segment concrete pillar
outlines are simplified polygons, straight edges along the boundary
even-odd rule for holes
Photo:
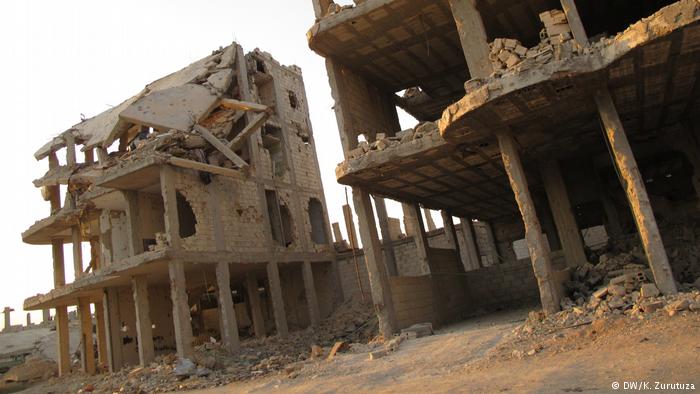
[[[173,319],[178,359],[192,359],[194,355],[192,327],[191,324],[190,310],[186,288],[186,280],[185,276],[184,263],[180,261],[171,261],[169,264],[169,270],[171,297],[173,308]]]
[[[343,213],[345,221],[346,229],[348,235],[350,246],[354,249],[359,247],[359,245],[355,228],[352,210],[349,205],[343,205],[342,210],[343,208]]]
[[[476,6],[476,0],[449,0],[449,2],[456,25],[463,51],[471,77],[474,78],[488,78],[494,70],[489,59],[489,52],[488,39],[481,15]]]
[[[488,256],[491,261],[490,265],[495,265],[501,263],[501,257],[499,253],[499,250],[491,223],[487,222],[481,222],[485,229],[486,241],[489,248]]]
[[[107,161],[109,156],[106,148],[98,147],[96,149],[98,161],[99,164],[103,164]]]
[[[408,206],[404,211],[406,224],[408,222],[415,232],[413,237],[416,248],[416,254],[419,262],[425,273],[430,273],[429,248],[427,237],[426,235],[420,208],[418,204],[404,204]]]
[[[463,259],[465,271],[475,270],[480,268],[482,266],[480,253],[477,242],[472,220],[469,218],[460,217],[460,225],[465,247],[462,253],[465,257]]]
[[[570,27],[572,32],[573,37],[579,45],[584,46],[588,46],[588,37],[579,14],[574,0],[560,0],[564,13],[565,13]]]
[[[155,351],[153,339],[152,326],[150,315],[150,309],[148,287],[148,282],[146,276],[133,276],[131,281],[132,285],[133,300],[135,305],[136,325],[136,329],[138,341],[138,345],[139,361],[141,366],[148,366],[155,358]]]
[[[540,167],[540,171],[551,210],[556,226],[557,233],[562,246],[563,251],[567,266],[573,267],[583,265],[588,261],[584,249],[584,243],[574,215],[564,181],[560,169],[559,164],[555,159],[544,163]]]
[[[127,203],[126,213],[127,221],[127,230],[129,254],[131,256],[135,256],[144,252],[142,236],[141,235],[140,210],[137,191],[123,191],[123,195]]]
[[[42,321],[43,323],[47,323],[51,321],[50,311],[51,310],[47,308],[42,310]]]
[[[80,298],[78,304],[78,313],[80,321],[81,331],[81,363],[83,372],[90,374],[95,374],[96,368],[94,353],[94,346],[92,317],[89,300],[84,298]]]
[[[68,321],[68,312],[66,306],[57,306],[55,309],[56,332],[57,338],[57,344],[58,348],[57,352],[58,360],[59,378],[71,372],[70,349],[70,345]]]
[[[441,214],[444,226],[444,230],[447,241],[450,247],[456,251],[461,263],[459,268],[462,272],[466,271],[465,266],[465,260],[460,248],[455,227],[454,223],[453,218],[450,212],[443,210],[442,209]]]
[[[285,339],[288,335],[288,328],[284,303],[283,296],[279,274],[278,262],[269,262],[266,267],[269,287],[269,293],[271,297],[272,305],[275,318],[275,322],[278,336]]]
[[[235,312],[230,283],[230,270],[229,263],[225,262],[218,262],[216,268],[216,275],[219,305],[221,335],[224,349],[230,353],[234,353],[240,351],[240,342],[238,330],[238,325]]]
[[[104,324],[105,339],[107,346],[107,362],[110,372],[115,372],[122,368],[124,362],[122,348],[123,347],[121,329],[121,322],[119,310],[118,292],[115,288],[105,290],[103,298]]]
[[[161,193],[163,198],[164,206],[165,232],[168,236],[170,246],[174,249],[179,249],[181,246],[181,239],[179,233],[179,223],[175,185],[175,171],[171,166],[165,165],[161,167],[160,174]]]
[[[107,345],[107,336],[106,332],[104,306],[103,302],[94,303],[96,326],[96,332],[98,348],[98,364],[100,367],[107,366],[109,363]]]
[[[316,19],[318,19],[322,18],[325,14],[328,8],[333,1],[331,0],[312,0],[312,2]]]
[[[74,273],[75,279],[80,278],[83,274],[84,267],[83,267],[82,244],[82,238],[80,229],[79,225],[71,227],[72,249],[73,253]]]
[[[386,208],[385,199],[380,197],[372,197],[374,198],[376,210],[382,238],[385,255],[385,260],[389,276],[397,276],[398,274],[395,253],[393,242],[389,229],[389,220]]]
[[[31,316],[30,312],[29,314],[28,312],[26,315],[26,326],[29,327],[32,325]]]
[[[4,317],[4,331],[9,331],[9,330],[11,326],[11,312],[15,310],[9,307],[5,307],[3,311]]]
[[[406,237],[413,237],[416,235],[417,231],[415,227],[416,226],[412,211],[413,209],[411,204],[406,203],[402,203],[402,210],[404,218],[403,217],[404,226],[406,233]]]
[[[613,159],[617,166],[639,233],[643,246],[658,288],[665,294],[675,294],[677,290],[668,259],[646,190],[643,179],[639,170],[630,145],[610,94],[607,90],[601,90],[596,94],[595,99]]]
[[[251,310],[252,320],[255,336],[258,338],[262,338],[266,337],[266,333],[265,322],[263,317],[261,300],[260,299],[259,287],[257,277],[255,272],[250,271],[246,273],[246,283],[249,305]]]
[[[423,211],[425,215],[425,224],[427,231],[433,231],[437,229],[437,228],[433,219],[431,210],[424,208]]]
[[[84,159],[85,163],[91,164],[94,163],[94,149],[88,149],[84,151]]]
[[[334,238],[336,243],[342,243],[344,240],[340,227],[339,223],[335,221],[332,225],[333,232]]]
[[[368,274],[374,308],[378,317],[380,333],[386,338],[390,338],[397,329],[396,319],[387,270],[384,262],[369,194],[361,188],[353,187],[353,198],[355,209],[358,214],[360,232]]]
[[[509,131],[500,131],[497,135],[504,166],[521,213],[525,227],[526,238],[535,276],[538,284],[543,311],[547,314],[553,314],[560,310],[558,286],[553,275],[551,259],[545,243],[540,224],[536,212],[534,203],[529,190],[525,174],[516,145],[516,141]]]
[[[75,138],[71,132],[64,133],[64,139],[66,147],[66,162],[67,166],[72,166],[76,165],[76,149]]]
[[[305,292],[310,319],[312,328],[319,326],[321,321],[319,305],[315,288],[312,265],[310,261],[305,261],[302,265],[303,277]]]
[[[59,288],[65,286],[65,273],[64,258],[63,241],[60,239],[52,239],[52,253],[54,276],[54,288]]]

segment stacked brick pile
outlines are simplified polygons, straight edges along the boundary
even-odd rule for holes
[[[528,49],[515,39],[505,38],[497,38],[490,45],[490,53],[489,57],[493,65],[495,77],[510,73],[518,73],[548,62],[562,60],[583,53],[583,49],[573,40],[569,24],[563,11],[559,10],[549,10],[538,15],[545,27],[540,33],[541,42],[536,46]]]

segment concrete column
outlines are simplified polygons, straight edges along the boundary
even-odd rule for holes
[[[342,243],[344,240],[340,227],[339,223],[335,222],[331,224],[333,225],[332,226],[334,238],[336,243]]]
[[[11,326],[11,312],[15,310],[9,307],[5,307],[2,313],[4,314],[4,331],[9,331],[9,330]]]
[[[404,218],[403,217],[404,226],[406,233],[406,237],[413,237],[416,235],[417,231],[415,227],[415,220],[413,220],[412,205],[407,203],[402,203],[402,210]]]
[[[547,314],[553,314],[560,310],[559,301],[559,292],[553,273],[551,259],[546,247],[540,224],[536,212],[534,203],[529,190],[525,174],[516,145],[516,141],[509,131],[500,131],[497,135],[504,165],[524,222],[527,242],[535,276],[538,284],[543,311]]]
[[[450,212],[443,210],[442,209],[441,214],[444,226],[444,231],[450,248],[454,249],[459,257],[461,263],[459,268],[462,272],[466,271],[465,266],[466,261],[460,248],[454,223],[453,218]]]
[[[306,261],[302,263],[303,278],[306,298],[310,316],[311,326],[315,327],[319,326],[321,321],[319,305],[315,288],[312,265],[310,261]]]
[[[433,219],[431,210],[424,208],[423,211],[425,215],[425,224],[427,231],[433,231],[437,229],[436,225]]]
[[[66,281],[65,280],[64,252],[63,247],[63,240],[59,239],[52,239],[52,255],[54,275],[54,288],[59,288],[65,286]]]
[[[29,327],[32,325],[31,316],[30,312],[29,314],[28,312],[26,315],[26,326]]]
[[[486,240],[490,250],[489,251],[488,256],[492,262],[491,261],[490,265],[495,265],[501,263],[501,257],[499,253],[499,250],[494,233],[492,225],[488,222],[481,222],[485,228]]]
[[[71,132],[64,133],[64,139],[66,147],[66,162],[67,166],[72,166],[76,165],[76,151],[75,138]]]
[[[105,290],[103,298],[104,322],[104,330],[106,338],[107,350],[107,362],[110,372],[115,372],[122,368],[123,364],[123,354],[122,350],[123,344],[121,330],[121,322],[119,310],[118,292],[115,288]]]
[[[49,190],[50,211],[51,215],[61,209],[61,204],[60,185],[51,185],[53,186],[48,186]],[[56,151],[51,151],[48,157],[49,167],[50,170],[56,168],[60,166],[57,156]]]
[[[345,220],[346,230],[348,234],[348,240],[352,249],[360,247],[359,246],[358,240],[355,228],[352,210],[349,205],[343,205],[342,210],[343,208],[343,214]]]
[[[278,262],[269,262],[266,267],[268,279],[269,288],[275,320],[276,327],[278,336],[285,339],[288,335],[288,328],[281,284],[279,274]]]
[[[51,321],[50,311],[51,310],[47,308],[42,310],[42,321],[43,323],[47,323]]]
[[[252,320],[254,330],[256,338],[262,338],[266,337],[266,333],[265,322],[263,316],[258,284],[257,277],[255,272],[250,271],[246,273],[246,283],[249,305],[251,310]]]
[[[353,187],[353,198],[355,209],[358,214],[360,231],[371,290],[374,307],[378,317],[380,333],[386,338],[390,338],[397,329],[396,319],[387,270],[384,262],[369,194],[361,188]]]
[[[579,14],[574,0],[561,0],[561,4],[564,12],[565,13],[570,27],[572,32],[573,37],[579,45],[584,46],[588,46],[588,37]]]
[[[585,253],[583,240],[574,215],[564,181],[560,169],[559,164],[555,159],[544,163],[540,167],[540,171],[551,210],[556,226],[557,233],[562,246],[563,251],[567,266],[573,267],[583,265],[588,261]]]
[[[98,365],[102,367],[103,366],[107,366],[109,363],[108,358],[107,341],[107,337],[105,329],[105,318],[104,307],[103,302],[94,303],[96,326],[96,332],[98,348]]]
[[[144,252],[143,243],[141,234],[140,211],[138,195],[138,191],[123,191],[123,195],[127,203],[126,211],[127,223],[127,229],[129,253],[130,256],[135,256]]]
[[[429,247],[421,213],[421,210],[418,204],[405,204],[408,205],[408,209],[404,210],[404,214],[408,214],[405,218],[406,222],[410,224],[415,231],[414,240],[416,247],[416,251],[417,257],[425,273],[430,273],[431,271],[429,257]]]
[[[94,149],[88,149],[84,151],[84,157],[85,163],[91,164],[94,163]]]
[[[94,346],[92,317],[90,307],[90,303],[88,299],[80,298],[78,305],[78,311],[81,328],[81,363],[83,372],[90,374],[94,374],[96,371],[94,352]]]
[[[72,247],[73,253],[74,273],[75,279],[80,278],[83,274],[84,267],[83,267],[82,244],[82,238],[80,228],[79,226],[73,226],[71,229]]]
[[[161,193],[163,198],[164,206],[165,231],[168,236],[170,246],[174,249],[179,249],[181,245],[181,239],[179,233],[179,223],[175,185],[175,171],[171,166],[163,165],[160,171],[160,175]]]
[[[602,90],[597,93],[595,98],[611,153],[616,164],[636,223],[643,246],[658,288],[665,294],[675,294],[677,290],[668,259],[646,190],[643,179],[639,170],[630,145],[610,94],[607,90]]]
[[[177,354],[179,359],[192,359],[194,355],[193,340],[189,303],[186,291],[186,280],[184,267],[184,263],[180,261],[171,261],[169,264],[169,270],[171,297],[173,308],[173,317]]]
[[[155,351],[153,339],[152,326],[150,315],[150,309],[148,287],[148,282],[146,276],[133,276],[131,281],[132,285],[133,300],[135,305],[136,325],[139,359],[141,366],[148,366],[155,358]]]
[[[109,156],[106,148],[98,147],[96,149],[98,161],[99,164],[103,164],[107,161]]]
[[[376,210],[382,238],[387,269],[390,276],[397,276],[398,274],[395,253],[393,242],[389,229],[388,216],[386,208],[385,199],[380,197],[372,197],[374,198]]]
[[[225,262],[218,262],[216,268],[216,275],[219,305],[221,335],[224,349],[230,353],[234,353],[240,351],[240,342],[238,330],[238,325],[235,312],[230,283],[230,270],[229,263]]]
[[[56,330],[58,351],[57,350],[58,360],[59,378],[71,372],[70,349],[69,327],[68,322],[68,312],[66,306],[57,306],[55,309]]]
[[[465,254],[464,262],[466,271],[474,270],[478,269],[482,266],[480,253],[479,251],[472,220],[469,218],[460,217],[460,224],[464,241],[465,249],[462,254]]]
[[[312,0],[312,2],[316,19],[318,19],[322,18],[325,14],[328,8],[333,1],[331,0]]]
[[[487,78],[493,72],[493,68],[489,58],[489,52],[488,39],[481,15],[476,6],[476,0],[449,0],[449,2],[456,25],[462,47],[469,71],[472,78]]]

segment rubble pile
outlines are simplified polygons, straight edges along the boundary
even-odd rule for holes
[[[560,10],[551,10],[541,13],[539,17],[545,27],[540,33],[541,42],[536,46],[528,49],[515,39],[505,38],[498,38],[489,44],[490,50],[489,59],[491,60],[496,77],[511,73],[515,74],[553,61],[558,61],[585,53],[583,49],[572,37],[571,31],[565,13]]]
[[[195,356],[191,359],[178,360],[175,354],[160,355],[147,367],[126,368],[114,373],[98,376],[75,375],[46,382],[50,386],[60,385],[70,387],[72,392],[114,392],[137,393],[166,392],[180,390],[190,390],[220,386],[236,381],[246,380],[274,373],[283,373],[289,375],[300,369],[301,363],[330,354],[335,346],[335,352],[346,351],[354,346],[357,350],[365,348],[368,342],[377,342],[378,322],[370,304],[357,301],[349,301],[339,306],[329,318],[322,321],[319,327],[290,333],[289,337],[282,339],[276,336],[259,339],[251,338],[242,341],[240,350],[236,355],[232,355],[223,350],[220,342],[214,340],[202,341],[195,348]],[[337,343],[344,343],[342,347]]]
[[[572,280],[565,285],[571,293],[571,298],[566,297],[561,300],[562,311],[547,317],[541,312],[531,312],[525,324],[517,328],[513,333],[520,339],[546,335],[558,330],[589,324],[595,320],[614,315],[626,316],[632,318],[645,319],[661,313],[671,316],[685,312],[700,312],[700,278],[693,284],[681,285],[681,290],[687,291],[672,295],[661,295],[659,290],[653,282],[650,270],[634,251],[630,253],[621,253],[617,255],[605,254],[601,255],[598,264],[594,265],[589,263],[579,267],[572,273]]]
[[[359,142],[358,147],[349,152],[349,158],[352,159],[358,158],[371,151],[382,151],[388,148],[412,141],[434,133],[440,133],[437,124],[433,122],[422,122],[412,129],[408,129],[398,132],[392,137],[387,137],[385,133],[376,133],[375,139],[370,142],[367,140]],[[363,134],[366,139],[368,134]]]

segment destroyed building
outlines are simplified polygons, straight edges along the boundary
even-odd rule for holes
[[[610,243],[627,250],[638,244],[644,252],[638,257],[650,265],[652,278],[662,293],[675,294],[679,283],[691,282],[699,275],[697,239],[698,198],[700,191],[698,68],[700,53],[700,3],[696,0],[667,1],[481,0],[366,0],[340,6],[329,0],[313,0],[316,21],[307,34],[310,48],[325,58],[344,156],[336,171],[338,182],[351,186],[363,253],[339,257],[340,268],[359,257],[366,261],[366,277],[384,336],[410,324],[427,321],[441,324],[478,310],[498,309],[531,301],[540,302],[546,314],[558,311],[570,270],[586,264],[590,255],[581,233],[602,228]],[[413,236],[398,242],[391,237],[385,197],[402,203]],[[427,235],[420,207],[441,211],[445,227],[439,243]],[[396,109],[400,107],[420,122],[414,129],[401,130]],[[529,257],[517,256],[513,246],[526,242]],[[486,235],[475,239],[476,225]],[[452,217],[461,218],[456,230]]]
[[[193,341],[219,341],[228,351],[236,351],[243,337],[287,336],[289,331],[314,326],[331,313],[340,298],[335,258],[301,69],[295,66],[284,66],[259,49],[244,55],[242,47],[235,43],[153,83],[132,98],[61,133],[36,152],[35,159],[48,162],[48,172],[34,182],[50,205],[50,213],[21,234],[25,243],[52,246],[54,290],[25,299],[24,310],[55,309],[60,375],[71,371],[67,307],[77,305],[82,330],[81,357],[83,371],[93,373],[107,366],[111,372],[128,365],[148,365],[156,355],[176,352],[180,359],[193,357]],[[65,277],[64,244],[72,245],[75,279]],[[89,248],[89,261],[83,261],[83,248]],[[91,310],[95,316],[95,335]]]

